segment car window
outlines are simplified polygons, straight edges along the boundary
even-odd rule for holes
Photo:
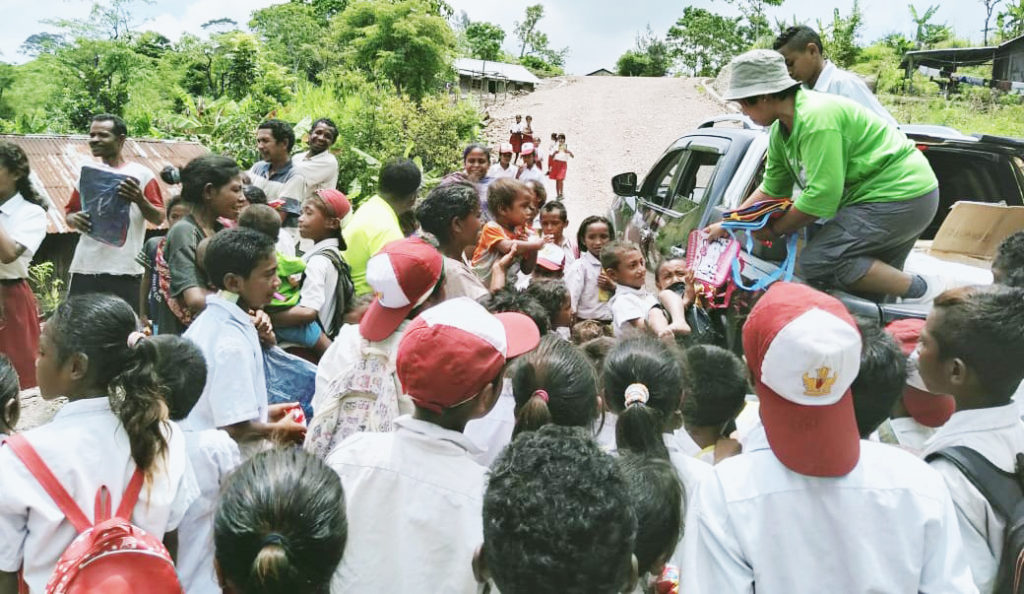
[[[698,150],[688,150],[687,159],[681,163],[674,188],[673,198],[670,208],[678,213],[686,213],[700,205],[705,193],[712,183],[721,156],[717,153]]]
[[[644,185],[650,187],[649,199],[660,206],[667,206],[671,203],[672,189],[674,187],[681,170],[681,164],[685,155],[686,150],[679,150],[665,157],[653,173],[653,177],[648,179],[652,182],[649,186],[646,180]]]

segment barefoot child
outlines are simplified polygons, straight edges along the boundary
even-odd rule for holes
[[[472,259],[474,271],[486,286],[490,286],[493,264],[512,249],[516,249],[523,273],[529,274],[533,269],[536,259],[536,254],[543,246],[543,241],[540,237],[529,238],[526,233],[526,226],[529,222],[532,208],[533,193],[524,183],[510,179],[500,179],[491,184],[488,190],[488,207],[494,219],[485,224]]]
[[[574,155],[567,147],[565,134],[560,133],[557,138],[557,144],[551,149],[553,154],[549,168],[549,177],[556,181],[556,200],[563,200],[564,182],[567,170],[567,163],[569,158],[574,158]]]
[[[579,320],[595,320],[607,324],[612,321],[612,313],[608,302],[616,287],[602,269],[600,261],[601,252],[614,234],[611,221],[604,217],[592,216],[583,220],[577,232],[577,244],[581,252],[580,257],[567,268],[565,277],[574,311]]]

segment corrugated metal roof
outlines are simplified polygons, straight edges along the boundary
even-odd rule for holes
[[[66,233],[71,231],[64,219],[64,211],[76,184],[82,164],[96,161],[88,147],[88,136],[50,135],[0,135],[0,140],[10,141],[20,146],[27,154],[31,170],[31,179],[38,192],[49,200],[48,219],[48,233]],[[153,171],[166,199],[178,191],[159,179],[159,171],[169,164],[181,168],[189,161],[208,152],[203,146],[195,142],[140,139],[128,138],[124,144],[123,153],[126,160],[140,163]]]
[[[538,84],[542,81],[523,66],[498,62],[467,58],[455,58],[453,67],[461,74],[480,77],[484,76],[502,79],[507,79],[518,82]]]

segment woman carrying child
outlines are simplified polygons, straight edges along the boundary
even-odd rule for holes
[[[132,523],[159,540],[174,532],[195,495],[194,480],[189,472],[184,437],[180,429],[168,420],[168,409],[153,369],[157,359],[156,349],[138,332],[135,312],[125,301],[110,295],[96,294],[71,298],[61,304],[42,332],[37,363],[41,397],[49,402],[62,395],[70,400],[50,423],[21,434],[20,444],[0,446],[0,544],[0,592],[15,592],[19,566],[30,592],[43,592],[62,554],[76,536],[78,531],[24,463],[18,448],[34,450],[81,510],[93,510],[99,490],[105,486],[117,502],[138,472],[144,483],[130,519]]]
[[[46,235],[47,226],[44,201],[34,190],[30,181],[29,161],[23,150],[12,142],[0,141],[0,353],[6,354],[16,370],[23,389],[36,386],[35,358],[40,336],[38,311],[35,296],[27,281],[30,262]]]
[[[204,155],[189,162],[181,171],[182,185],[182,198],[192,211],[170,230],[162,250],[157,250],[157,265],[161,293],[164,298],[164,304],[155,315],[156,326],[161,334],[180,334],[206,306],[206,296],[213,292],[196,254],[200,242],[212,236],[224,226],[218,219],[237,220],[245,201],[240,170],[234,160],[226,156]]]

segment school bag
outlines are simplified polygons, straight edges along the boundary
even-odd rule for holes
[[[336,336],[344,322],[344,316],[351,307],[355,291],[349,266],[341,256],[337,249],[326,247],[313,253],[322,255],[329,259],[337,272],[335,299],[337,304],[329,327],[323,329],[325,334],[332,339]],[[278,311],[292,307],[299,303],[308,260],[298,257],[289,257],[278,254],[278,264],[277,275],[282,281],[277,295],[267,307],[268,311]]]
[[[753,252],[753,232],[764,228],[776,219],[781,217],[792,208],[793,202],[788,199],[772,199],[757,202],[747,207],[724,212],[721,225],[734,240],[736,231],[747,231],[745,248],[748,253]],[[733,260],[732,273],[733,281],[737,287],[749,292],[761,291],[780,279],[785,282],[791,281],[794,273],[797,253],[798,234],[794,232],[786,236],[787,255],[785,259],[772,273],[761,278],[749,286],[744,282],[741,274],[742,261],[737,252]]]
[[[361,337],[360,356],[353,368],[333,380],[328,389],[329,399],[323,409],[316,411],[308,427],[304,448],[323,459],[348,436],[361,432],[389,432],[393,430],[393,422],[398,416],[412,412],[411,402],[404,396],[395,372],[397,349],[393,352],[379,343],[373,343]]]
[[[337,272],[337,282],[335,295],[336,307],[329,327],[324,329],[326,335],[332,339],[336,337],[344,322],[344,315],[351,309],[355,291],[354,284],[352,280],[350,267],[340,254],[338,250],[328,247],[314,253],[323,255],[329,259]]]
[[[169,265],[165,257],[166,236],[159,241],[155,254],[155,260],[158,291],[167,307],[183,326],[188,327],[193,320],[193,315],[182,298],[171,295],[171,278]]]
[[[950,462],[979,490],[994,510],[1005,523],[1004,541],[993,594],[1024,594],[1024,453],[1016,454],[1016,472],[1010,473],[997,467],[977,451],[965,446],[953,446],[936,451],[927,457],[926,462],[941,458]]]
[[[61,556],[45,590],[46,594],[106,594],[144,591],[148,594],[183,594],[172,559],[162,542],[131,523],[130,519],[144,482],[143,472],[136,468],[125,491],[115,514],[111,517],[111,495],[106,486],[101,487],[96,494],[94,519],[96,523],[91,523],[29,442],[21,434],[7,437],[4,442],[25,465],[79,533]]]

